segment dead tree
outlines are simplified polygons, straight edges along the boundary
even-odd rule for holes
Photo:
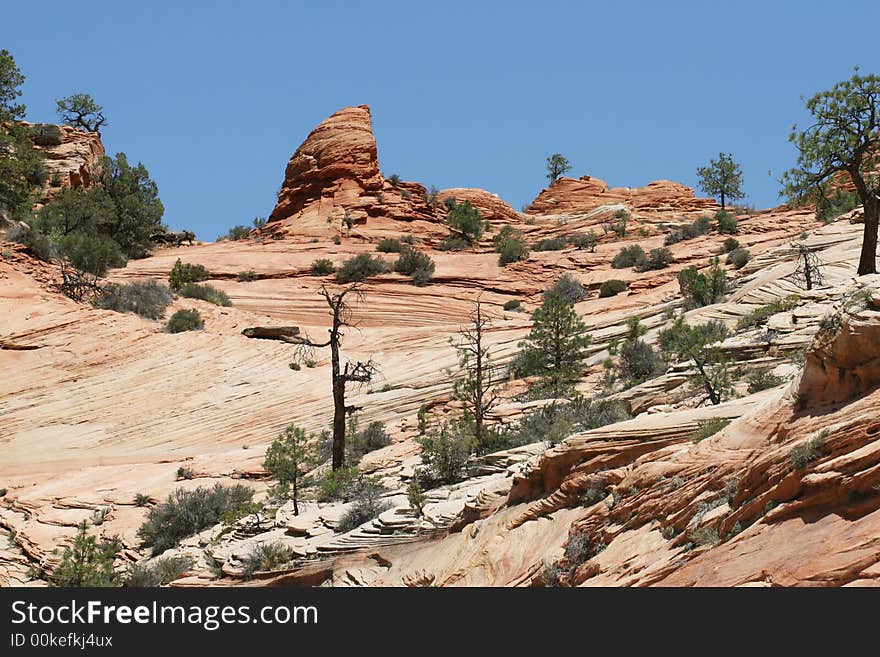
[[[824,282],[824,278],[821,268],[821,263],[816,253],[803,243],[797,244],[798,263],[797,267],[791,276],[792,280],[799,286],[807,290],[811,290],[816,285],[820,285]]]
[[[483,449],[486,417],[498,401],[497,387],[502,378],[497,367],[492,361],[488,348],[484,342],[485,332],[491,321],[483,312],[479,297],[475,302],[475,310],[472,316],[470,325],[459,330],[458,341],[453,341],[453,345],[457,352],[461,376],[454,382],[454,397],[464,404],[465,413],[473,417],[477,454],[482,455]]]
[[[354,411],[354,407],[347,407],[345,401],[346,387],[349,383],[364,384],[372,380],[377,371],[376,364],[371,360],[364,362],[347,362],[342,367],[340,355],[340,343],[344,334],[342,329],[355,326],[352,322],[352,309],[345,296],[352,294],[358,302],[363,299],[358,283],[354,283],[337,292],[331,292],[324,285],[319,292],[330,308],[332,319],[328,340],[324,342],[316,342],[306,337],[289,337],[286,341],[298,343],[305,350],[330,347],[331,351],[332,383],[332,394],[334,409],[332,429],[332,469],[336,470],[345,466],[346,414]]]

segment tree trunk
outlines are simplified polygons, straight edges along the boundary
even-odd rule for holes
[[[334,410],[333,421],[332,466],[332,471],[344,467],[345,454],[345,380],[339,372],[339,365],[338,342],[331,343],[333,372],[332,381]]]
[[[862,275],[877,273],[876,264],[876,254],[878,235],[878,214],[880,214],[880,200],[874,192],[868,189],[867,185],[857,165],[853,165],[848,172],[863,205],[864,215],[864,225],[862,246],[857,274]]]
[[[722,191],[720,195],[721,197],[721,208],[723,212],[725,209],[725,193]]]
[[[878,214],[880,214],[880,201],[869,198],[864,204],[864,224],[863,239],[857,275],[863,275],[877,273],[876,262],[876,256],[878,237]]]
[[[299,515],[298,500],[298,476],[295,474],[293,478],[293,496],[292,494],[294,515],[297,516]]]

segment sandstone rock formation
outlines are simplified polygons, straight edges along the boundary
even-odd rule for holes
[[[87,188],[99,181],[103,172],[103,161],[105,150],[98,133],[89,133],[66,126],[54,126],[46,124],[27,124],[38,129],[36,134],[40,135],[35,142],[35,148],[43,153],[47,179],[39,195],[38,205],[43,205],[50,201],[64,188]],[[44,129],[38,130],[43,125]]]
[[[452,188],[441,190],[438,194],[438,200],[442,202],[450,198],[460,203],[468,201],[479,210],[484,218],[492,223],[505,224],[513,224],[522,220],[521,215],[517,212],[506,202],[497,195],[478,188]]]
[[[646,211],[653,210],[671,210],[684,212],[717,209],[717,205],[713,199],[696,198],[692,189],[682,184],[664,180],[652,182],[643,187],[635,187],[610,188],[603,180],[589,176],[584,176],[578,179],[561,177],[540,193],[525,212],[532,215],[547,214],[583,214],[604,205],[622,204],[634,210]]]

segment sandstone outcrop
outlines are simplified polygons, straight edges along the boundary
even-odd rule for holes
[[[438,200],[442,202],[451,197],[458,203],[468,201],[481,212],[483,218],[493,223],[510,224],[518,222],[522,220],[520,213],[516,212],[511,206],[497,195],[478,188],[452,188],[441,190],[438,195]]]
[[[525,212],[532,215],[547,214],[583,214],[605,205],[622,204],[633,210],[642,211],[657,211],[668,210],[686,212],[718,209],[716,202],[711,199],[697,198],[691,188],[679,183],[663,180],[652,182],[643,187],[632,187],[609,188],[605,181],[591,176],[584,176],[578,179],[561,177],[540,193]]]
[[[376,143],[372,129],[370,108],[365,105],[340,109],[315,128],[289,160],[276,205],[269,218],[268,231],[273,232],[283,226],[298,234],[325,234],[329,231],[345,231],[365,224],[370,217],[409,222],[417,221],[436,222],[434,211],[427,203],[425,187],[416,183],[386,181],[380,171]]]
[[[47,175],[46,181],[39,195],[38,205],[43,205],[52,200],[62,190],[68,188],[87,188],[99,181],[103,172],[103,161],[105,150],[98,133],[83,132],[68,126],[56,126],[48,124],[27,124],[36,130],[35,148],[45,156],[44,165]]]

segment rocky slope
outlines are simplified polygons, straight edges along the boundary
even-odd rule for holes
[[[99,134],[86,132],[67,126],[56,126],[48,124],[27,124],[36,129],[35,148],[44,155],[44,166],[47,174],[46,181],[39,195],[38,205],[42,205],[50,201],[62,190],[68,188],[88,188],[101,178],[103,171],[103,161],[105,151]]]
[[[294,371],[292,345],[243,337],[243,327],[294,324],[313,336],[323,335],[329,319],[317,291],[331,280],[309,274],[317,257],[340,262],[356,253],[373,252],[380,237],[413,233],[437,264],[433,284],[419,289],[394,272],[368,280],[354,314],[359,326],[344,337],[344,356],[379,361],[381,378],[349,399],[362,409],[360,422],[384,421],[393,444],[367,455],[360,468],[383,478],[391,507],[376,519],[348,532],[335,531],[347,505],[309,503],[298,517],[287,504],[193,536],[174,551],[194,557],[193,571],[174,585],[536,585],[550,573],[564,585],[868,584],[876,581],[880,548],[876,413],[879,314],[859,291],[880,288],[880,278],[854,276],[861,231],[857,212],[821,227],[810,211],[779,208],[741,216],[737,238],[755,256],[743,269],[728,271],[734,288],[725,302],[687,312],[689,322],[719,319],[731,327],[758,307],[797,293],[798,303],[767,318],[765,326],[735,332],[721,347],[742,371],[735,396],[718,407],[693,407],[684,365],[634,388],[613,393],[637,414],[631,420],[569,437],[555,446],[537,443],[485,456],[466,482],[430,490],[424,519],[411,514],[404,491],[419,461],[415,414],[426,404],[434,421],[456,412],[446,369],[456,365],[448,340],[466,322],[478,294],[493,318],[489,347],[502,365],[511,361],[529,327],[529,314],[502,309],[505,302],[519,298],[528,312],[539,304],[542,292],[563,273],[571,273],[591,291],[576,307],[593,337],[588,369],[578,389],[596,395],[609,343],[625,334],[627,317],[640,317],[652,342],[682,304],[675,273],[717,255],[726,236],[714,232],[669,246],[675,261],[666,269],[642,273],[610,268],[611,259],[623,246],[659,247],[669,231],[713,207],[670,185],[669,195],[597,192],[603,203],[522,215],[483,190],[445,190],[433,206],[417,196],[417,183],[389,182],[380,173],[367,107],[339,111],[314,130],[290,161],[278,205],[268,226],[247,240],[163,249],[110,275],[116,281],[166,277],[177,258],[205,265],[234,304],[226,308],[178,298],[171,309],[197,307],[206,319],[204,331],[169,335],[155,322],[75,303],[58,293],[58,271],[5,242],[0,249],[0,401],[0,528],[12,539],[0,551],[0,584],[41,584],[28,574],[31,567],[51,568],[78,521],[102,516],[92,531],[124,538],[121,562],[141,559],[136,532],[147,511],[133,500],[138,493],[159,501],[176,488],[247,479],[261,500],[269,484],[261,465],[266,447],[289,422],[317,432],[329,425],[329,354],[317,351],[315,367]],[[495,225],[514,224],[531,241],[594,229],[601,235],[596,250],[534,251],[528,260],[500,267],[489,234],[483,243],[468,251],[440,252],[431,246],[448,232],[442,223],[446,196],[473,202]],[[298,557],[294,564],[244,583],[241,560],[260,542],[288,544]],[[826,271],[824,286],[805,292],[792,282],[798,240],[816,250]],[[743,377],[753,370],[774,371],[784,382],[774,388],[749,395]],[[700,421],[716,417],[734,420],[722,432],[695,444],[692,436]],[[602,224],[620,207],[631,213],[628,236],[602,232]],[[507,398],[496,413],[510,423],[539,404]],[[598,298],[598,285],[610,277],[628,280],[629,290],[612,298]],[[804,464],[794,469],[791,450],[821,436]],[[193,478],[177,481],[180,466],[192,469]],[[237,280],[242,271],[253,271],[256,281]],[[798,354],[809,347],[803,369]]]

